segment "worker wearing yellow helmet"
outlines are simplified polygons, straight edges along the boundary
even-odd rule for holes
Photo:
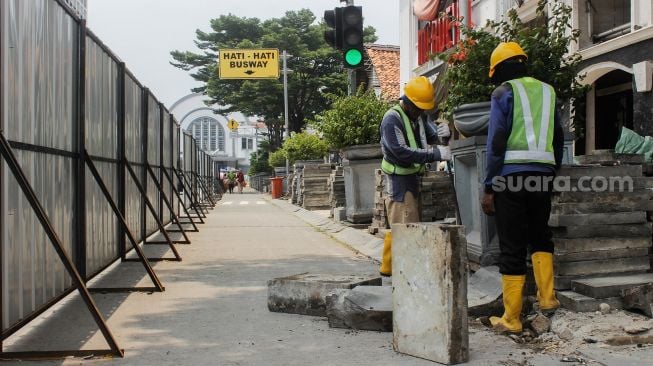
[[[501,332],[517,333],[522,331],[521,314],[523,289],[527,267],[527,252],[531,253],[534,275],[538,290],[539,310],[550,313],[560,306],[553,289],[553,257],[554,245],[548,224],[551,208],[551,191],[553,178],[562,161],[563,151],[563,132],[556,106],[556,94],[552,86],[528,76],[526,64],[527,56],[523,49],[516,42],[505,42],[498,45],[491,55],[489,75],[498,86],[492,94],[487,144],[485,190],[481,203],[483,211],[489,215],[494,215],[500,246],[499,266],[502,277],[504,313],[502,317],[491,317],[488,322],[495,329]]]
[[[387,178],[388,199],[385,204],[389,224],[419,222],[418,200],[419,192],[419,178],[425,170],[425,164],[437,161],[450,160],[451,154],[448,146],[433,146],[438,141],[438,137],[446,139],[451,135],[450,130],[446,124],[441,124],[436,128],[434,124],[426,120],[423,112],[435,109],[434,90],[432,83],[426,77],[422,76],[411,79],[405,86],[403,95],[398,103],[385,113],[380,128],[383,158],[381,167]],[[391,275],[391,235],[388,231],[385,238],[380,273],[387,276]]]

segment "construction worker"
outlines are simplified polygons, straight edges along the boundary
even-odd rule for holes
[[[522,295],[527,269],[527,250],[530,250],[535,280],[537,285],[539,308],[544,312],[551,312],[560,306],[553,289],[553,256],[554,246],[548,223],[551,207],[551,189],[556,170],[560,167],[563,155],[563,131],[556,107],[556,94],[552,86],[528,76],[526,66],[527,56],[519,44],[512,41],[498,44],[491,56],[489,75],[498,86],[492,94],[488,136],[485,186],[481,205],[484,212],[489,215],[494,215],[500,244],[499,266],[502,279],[504,313],[502,317],[490,317],[489,322],[493,328],[500,332],[517,333],[523,331],[520,316],[522,308]]]
[[[383,118],[380,128],[383,155],[382,170],[386,175],[387,181],[387,189],[389,197],[385,204],[389,224],[419,222],[418,199],[420,183],[418,178],[425,172],[425,164],[437,161],[448,160],[452,157],[448,146],[441,146],[429,147],[436,144],[438,137],[447,140],[451,133],[446,123],[441,124],[437,127],[421,118],[425,110],[432,110],[435,106],[433,84],[425,77],[421,76],[410,80],[404,88],[404,94],[400,99],[399,104],[387,111]],[[391,233],[387,232],[385,238],[380,273],[385,276],[391,276]]]

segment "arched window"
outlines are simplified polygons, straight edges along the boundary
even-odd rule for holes
[[[225,151],[225,131],[218,121],[210,117],[200,117],[191,122],[188,127],[187,130],[195,139],[201,149],[208,152],[221,151]]]

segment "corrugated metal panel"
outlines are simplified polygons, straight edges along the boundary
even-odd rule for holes
[[[142,97],[142,90],[138,85],[130,76],[125,77],[125,92],[126,96],[125,109],[125,151],[127,159],[133,163],[141,163],[143,154],[143,145],[141,141],[142,132],[141,127]],[[126,219],[131,230],[139,242],[143,239],[141,233],[141,199],[140,194],[130,175],[126,172],[125,196],[126,198]],[[133,166],[136,174],[140,177],[141,167]]]
[[[171,121],[170,114],[165,113],[163,117],[162,134],[162,141],[163,141],[161,165],[164,169],[170,167],[171,156],[172,152],[171,127]],[[170,185],[167,179],[163,178],[163,173],[160,173],[160,180],[163,191],[169,201],[171,200],[172,196],[171,197]],[[165,223],[170,222],[170,211],[164,203],[162,206],[162,216]]]
[[[85,120],[87,137],[86,144],[87,149],[91,155],[112,158],[117,158],[117,122],[118,118],[117,97],[118,66],[115,61],[96,44],[91,38],[87,36],[86,57],[86,116]],[[117,234],[117,220],[111,208],[92,175],[87,170],[86,181],[86,204],[87,226],[86,246],[87,260],[87,273],[94,274],[119,257]],[[109,190],[113,198],[117,200],[117,168],[115,163],[95,162],[96,166]]]
[[[3,41],[4,68],[1,79],[4,84],[3,104],[12,108],[4,108],[3,122],[6,135],[12,140],[70,151],[73,146],[73,98],[75,91],[73,72],[75,63],[76,37],[76,23],[54,1],[42,1],[1,0],[4,29],[0,30]],[[4,165],[3,174],[2,226],[3,274],[2,292],[3,302],[3,330],[18,322],[70,287],[71,282],[32,210],[8,169]],[[68,253],[73,253],[72,217],[73,209],[73,166],[70,158],[23,151],[15,151],[18,159]]]
[[[160,158],[160,123],[160,108],[154,97],[150,95],[148,99],[148,111],[147,134],[147,159],[153,170],[155,175],[158,175],[159,168],[155,167],[159,164]],[[154,207],[158,216],[160,212],[159,197],[156,187],[148,173],[146,182],[147,196]],[[146,227],[148,235],[152,234],[158,230],[157,222],[148,209],[146,217]]]

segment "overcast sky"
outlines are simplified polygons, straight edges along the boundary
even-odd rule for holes
[[[281,17],[288,10],[308,8],[321,20],[324,11],[341,5],[337,0],[139,0],[88,0],[88,27],[127,64],[127,66],[143,84],[151,89],[158,99],[169,107],[178,99],[190,93],[190,89],[198,85],[187,73],[170,65],[170,50],[198,50],[194,47],[195,29],[209,30],[209,20],[230,13],[241,16],[263,19]],[[399,45],[398,0],[356,0],[354,4],[362,6],[366,25],[372,25],[377,29],[378,43]]]

